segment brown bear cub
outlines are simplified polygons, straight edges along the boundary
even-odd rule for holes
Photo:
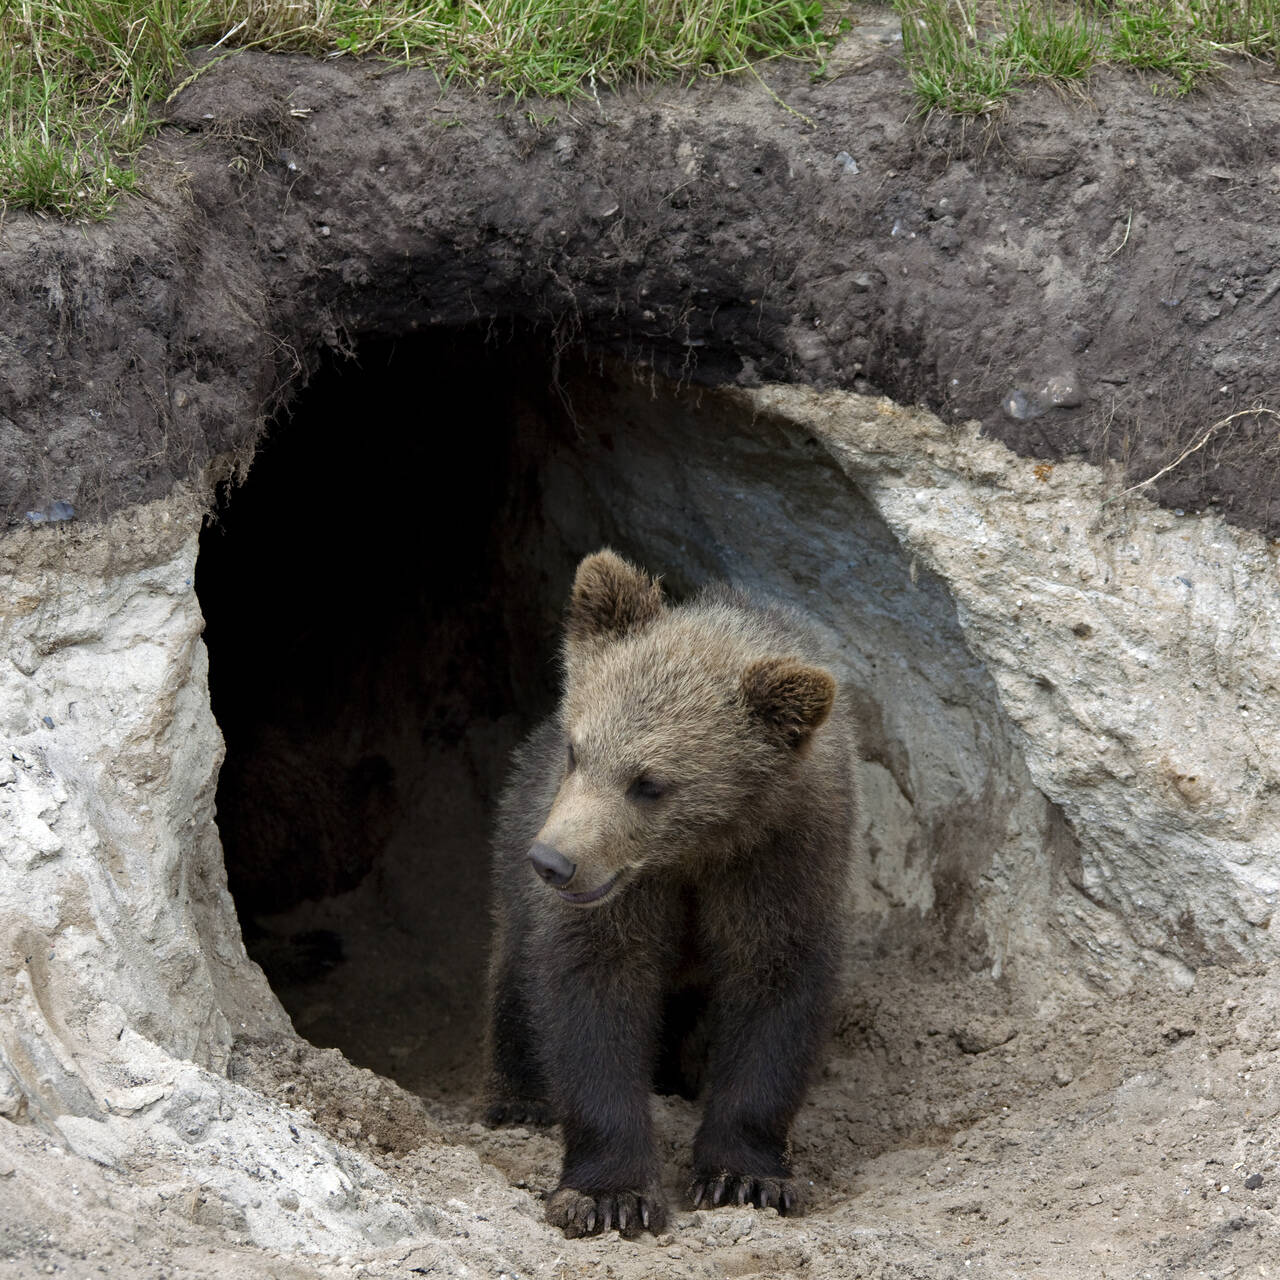
[[[680,606],[669,606],[658,583],[608,550],[580,563],[571,594],[564,637],[565,684],[559,711],[520,748],[501,810],[495,854],[497,940],[492,973],[492,1089],[488,1123],[561,1123],[566,1151],[559,1186],[547,1201],[547,1218],[571,1236],[663,1230],[667,1215],[650,1115],[651,1089],[705,1097],[689,1194],[695,1207],[748,1203],[798,1214],[803,1200],[790,1163],[788,1135],[822,1043],[840,966],[844,892],[855,823],[854,726],[813,638],[799,617],[715,585]]]

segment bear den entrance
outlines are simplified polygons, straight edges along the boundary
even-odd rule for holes
[[[227,746],[217,792],[217,823],[245,942],[302,1035],[411,1086],[435,1085],[473,1069],[480,1055],[488,933],[488,845],[490,821],[511,749],[554,701],[558,595],[570,578],[573,560],[539,518],[538,474],[526,465],[543,433],[560,431],[538,343],[524,340],[497,349],[478,335],[453,333],[433,338],[361,341],[354,360],[327,362],[269,431],[242,486],[231,491],[202,536],[196,583],[206,622],[212,704]]]
[[[217,793],[218,825],[245,940],[301,1034],[424,1094],[473,1095],[480,1089],[489,922],[488,853],[492,819],[512,747],[555,704],[560,620],[576,561],[605,543],[657,573],[676,597],[707,581],[727,577],[802,609],[820,624],[862,703],[870,865],[862,905],[878,912],[876,937],[896,947],[937,934],[933,883],[952,886],[937,914],[963,919],[964,885],[977,882],[1007,816],[975,810],[973,797],[1004,772],[993,689],[965,651],[946,588],[915,576],[892,535],[815,439],[788,425],[753,416],[725,396],[666,384],[641,368],[591,361],[524,330],[499,338],[479,330],[360,341],[355,359],[323,366],[266,437],[243,485],[232,490],[202,536],[196,583],[207,626],[212,705],[227,745]]]

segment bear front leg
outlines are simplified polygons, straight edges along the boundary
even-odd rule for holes
[[[564,1134],[565,1152],[559,1185],[547,1200],[546,1219],[570,1237],[593,1235],[616,1227],[627,1238],[648,1230],[657,1235],[665,1228],[667,1216],[650,1113],[650,1085],[660,1011],[659,976],[647,958],[611,957],[608,948],[586,948],[570,943],[567,953],[578,953],[578,964],[566,964],[566,950],[551,951],[560,971],[548,974],[539,1009],[544,1072]]]
[[[525,967],[518,952],[506,946],[502,940],[494,970],[491,993],[490,1060],[491,1075],[484,1121],[490,1128],[508,1125],[550,1126],[555,1119],[548,1096],[537,1052],[529,1004],[522,987],[522,971]]]
[[[804,1194],[793,1176],[789,1150],[789,1129],[806,1091],[827,1025],[834,985],[828,948],[798,944],[787,953],[756,957],[755,981],[737,979],[717,985],[712,1008],[714,1035],[708,1071],[709,1089],[702,1123],[694,1142],[694,1174],[688,1194],[695,1208],[748,1203],[790,1216],[804,1213]]]

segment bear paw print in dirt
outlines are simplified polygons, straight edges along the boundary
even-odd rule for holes
[[[571,591],[563,642],[565,680],[559,708],[518,751],[500,810],[494,857],[497,949],[492,967],[490,1123],[523,1123],[542,1108],[563,1127],[564,1153],[560,1183],[547,1202],[547,1219],[570,1236],[660,1231],[665,1219],[649,1101],[655,1086],[701,1100],[703,1115],[693,1146],[693,1200],[705,1208],[743,1204],[794,1215],[803,1206],[790,1161],[789,1134],[821,1047],[841,965],[844,890],[855,847],[854,720],[813,632],[799,615],[723,585],[710,586],[683,604],[670,604],[657,580],[608,550],[581,562]]]

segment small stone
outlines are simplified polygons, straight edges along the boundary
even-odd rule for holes
[[[56,726],[51,716],[46,715],[41,718],[42,722],[47,728],[52,729]]]
[[[940,223],[932,231],[930,235],[930,241],[936,248],[943,252],[953,252],[961,245],[961,238],[958,232],[952,227]]]
[[[1039,394],[1051,405],[1057,407],[1078,407],[1084,399],[1077,377],[1072,373],[1064,373],[1047,378]]]
[[[1007,393],[1002,402],[1005,413],[1016,420],[1026,420],[1040,416],[1053,408],[1072,408],[1080,405],[1085,399],[1078,380],[1073,372],[1064,372],[1046,378],[1035,391],[1018,388]]]
[[[69,502],[58,500],[51,503],[45,509],[25,512],[25,517],[30,523],[37,524],[48,522],[61,522],[74,519],[76,514],[74,506]]]
[[[1074,1079],[1073,1073],[1063,1065],[1059,1065],[1055,1069],[1052,1077],[1054,1084],[1060,1087],[1065,1087],[1071,1084]]]
[[[290,1190],[282,1193],[277,1197],[277,1203],[284,1209],[288,1211],[294,1211],[298,1209],[300,1203],[299,1198],[295,1192]]]
[[[841,150],[835,157],[837,163],[841,168],[844,173],[856,175],[860,172],[859,167],[855,159],[846,151]]]
[[[1033,395],[1021,389],[1013,389],[1003,397],[1002,406],[1007,416],[1015,420],[1029,420],[1042,415],[1045,411],[1045,407],[1037,401]]]
[[[1255,1190],[1261,1187],[1263,1183],[1263,1178],[1261,1173],[1255,1172],[1246,1177],[1243,1184],[1246,1189],[1251,1190]]]

